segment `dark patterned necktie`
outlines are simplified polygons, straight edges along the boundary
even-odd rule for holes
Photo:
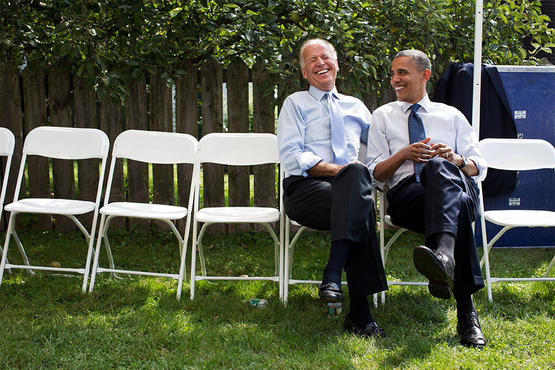
[[[410,108],[411,112],[408,119],[408,124],[409,136],[410,144],[424,140],[426,137],[425,130],[421,119],[417,113],[416,113],[420,106],[419,104],[413,104]],[[420,183],[420,174],[423,167],[425,163],[421,162],[413,162],[414,166],[414,170],[416,181]]]
[[[331,138],[331,144],[333,153],[335,157],[334,163],[341,165],[349,163],[347,155],[345,136],[344,120],[336,100],[331,92],[325,94],[326,95],[328,106],[330,120]]]

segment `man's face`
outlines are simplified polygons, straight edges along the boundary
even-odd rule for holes
[[[391,68],[391,77],[390,82],[396,94],[398,101],[406,102],[414,104],[420,101],[426,95],[426,85],[431,73],[429,69],[418,71],[411,57],[405,56],[394,58]]]
[[[331,91],[335,85],[335,81],[338,69],[337,59],[333,59],[329,50],[322,45],[318,44],[313,44],[306,47],[303,51],[304,66],[302,70],[303,77],[313,86],[324,91]]]

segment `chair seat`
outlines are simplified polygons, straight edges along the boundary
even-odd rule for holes
[[[5,211],[21,213],[39,213],[48,214],[71,215],[78,215],[87,213],[93,211],[95,207],[95,203],[90,201],[63,199],[41,198],[25,198],[9,204],[5,207]]]
[[[483,214],[487,220],[493,223],[504,226],[540,227],[555,227],[555,212],[551,211],[531,210],[495,210],[493,211],[487,211]]]
[[[207,207],[199,210],[196,217],[199,222],[211,222],[216,223],[220,222],[225,223],[267,223],[279,221],[280,216],[278,209],[267,207]]]
[[[102,215],[112,216],[133,217],[155,219],[169,219],[174,220],[184,218],[187,214],[187,209],[183,207],[169,205],[165,205],[145,203],[123,202],[113,202],[115,203],[110,203],[99,210]]]

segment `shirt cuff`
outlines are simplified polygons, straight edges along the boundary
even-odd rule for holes
[[[304,177],[308,177],[309,176],[307,172],[309,170],[322,160],[323,159],[310,152],[304,152],[300,155],[299,160],[299,166],[301,170],[301,172]]]

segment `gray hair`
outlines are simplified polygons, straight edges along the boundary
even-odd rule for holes
[[[325,40],[317,38],[313,39],[310,39],[304,42],[301,47],[299,53],[299,61],[301,69],[304,68],[305,63],[303,55],[303,53],[306,47],[313,45],[320,45],[326,49],[330,54],[331,58],[336,60],[337,58],[337,54],[335,49],[333,45],[329,42]]]
[[[403,50],[397,53],[394,58],[405,56],[411,58],[413,62],[419,71],[422,71],[428,68],[431,72],[431,64],[430,60],[426,54],[422,51],[413,49]]]

